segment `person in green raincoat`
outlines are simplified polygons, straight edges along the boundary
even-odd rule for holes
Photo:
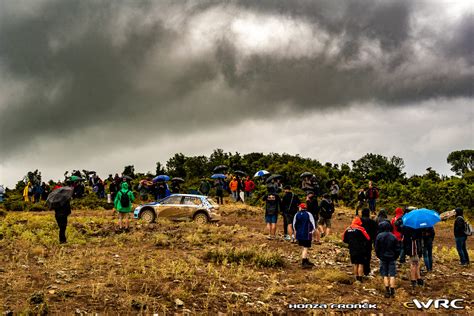
[[[132,208],[132,203],[135,199],[133,192],[129,188],[128,183],[124,182],[121,185],[121,190],[117,194],[114,201],[114,208],[118,211],[119,217],[119,229],[122,229],[122,221],[125,225],[125,229],[129,229],[129,219]]]

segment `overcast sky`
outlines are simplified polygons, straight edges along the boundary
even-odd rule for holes
[[[215,147],[234,152],[284,152],[336,163],[349,162],[369,152],[404,157],[407,174],[423,173],[428,166],[443,174],[450,174],[446,158],[451,151],[474,148],[474,39],[474,5],[469,1],[294,0],[190,1],[126,1],[2,0],[0,6],[0,184],[13,185],[30,170],[40,169],[46,179],[60,179],[65,170],[94,169],[102,176],[121,171],[124,165],[133,164],[138,172],[154,171],[156,161],[164,162],[175,153],[209,155]]]

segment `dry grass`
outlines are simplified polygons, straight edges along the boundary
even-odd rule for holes
[[[371,279],[360,285],[352,285],[351,267],[344,259],[338,264],[338,257],[347,258],[347,248],[341,248],[339,237],[341,227],[345,227],[350,218],[341,216],[340,223],[335,222],[337,232],[326,239],[323,245],[314,247],[309,253],[315,257],[316,267],[312,270],[301,270],[299,257],[301,249],[296,245],[279,241],[266,241],[264,233],[264,224],[259,222],[261,209],[225,206],[224,210],[229,212],[225,220],[227,224],[199,226],[193,223],[177,223],[161,220],[151,225],[135,222],[130,233],[117,232],[110,212],[74,212],[69,220],[67,245],[59,245],[57,239],[57,227],[52,213],[8,213],[0,222],[0,282],[4,285],[0,290],[0,311],[6,312],[42,314],[46,313],[59,314],[90,313],[117,314],[193,312],[286,313],[288,302],[306,302],[319,303],[352,302],[364,299],[380,304],[384,311],[400,311],[400,302],[409,300],[410,293],[404,290],[408,281],[402,281],[399,287],[397,301],[386,303],[379,293],[384,290],[380,278]],[[435,266],[450,275],[450,286],[439,285],[428,290],[430,295],[467,295],[473,291],[473,278],[461,274],[466,271],[452,265],[458,258],[454,248],[442,243],[435,251]],[[363,287],[376,289],[377,295],[367,291]],[[183,301],[183,307],[176,304],[177,300]]]

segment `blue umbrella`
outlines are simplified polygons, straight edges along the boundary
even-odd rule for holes
[[[170,179],[171,178],[167,175],[160,175],[158,176],[154,178],[153,177],[153,182],[164,181],[169,181]]]
[[[410,212],[406,214],[402,217],[403,225],[409,227],[416,229],[423,228],[432,227],[441,220],[440,215],[435,211],[426,209],[417,209]]]
[[[227,177],[223,174],[214,174],[210,177],[213,179],[224,179]]]
[[[270,174],[268,171],[264,170],[260,170],[256,172],[254,176],[255,177],[259,177]]]

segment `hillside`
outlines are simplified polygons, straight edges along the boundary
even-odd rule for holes
[[[309,252],[317,266],[311,270],[303,270],[300,266],[300,249],[297,245],[279,240],[266,240],[263,210],[239,204],[228,204],[222,208],[223,220],[217,225],[198,226],[193,223],[176,223],[164,221],[146,226],[134,220],[130,233],[120,233],[114,228],[112,211],[74,211],[69,220],[68,233],[69,243],[61,247],[57,242],[57,229],[52,212],[31,213],[25,212],[8,212],[0,222],[0,281],[3,286],[0,290],[0,307],[2,311],[64,314],[111,313],[175,313],[235,312],[288,313],[288,304],[313,303],[337,304],[362,303],[377,304],[377,312],[409,312],[402,304],[415,298],[426,301],[430,298],[462,298],[466,307],[461,313],[471,313],[474,285],[474,273],[472,269],[459,266],[452,235],[452,222],[438,223],[434,247],[434,272],[425,276],[427,285],[423,289],[411,290],[407,276],[408,264],[402,266],[399,270],[396,298],[387,300],[383,296],[383,285],[377,272],[362,283],[353,284],[347,247],[340,240],[340,234],[350,221],[353,210],[337,207],[334,223],[334,234],[324,239],[322,245],[315,245]],[[373,258],[373,270],[378,266],[377,261]],[[472,249],[469,256],[474,257]]]

